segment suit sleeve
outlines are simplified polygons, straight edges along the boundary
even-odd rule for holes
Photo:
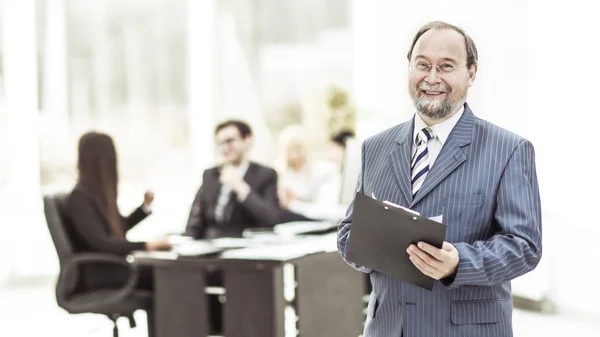
[[[144,211],[142,206],[140,206],[132,212],[129,216],[125,217],[123,217],[123,221],[125,226],[125,231],[127,231],[133,228],[134,227],[143,220],[149,215],[152,213],[147,213]]]
[[[355,269],[365,273],[369,273],[373,270],[363,266],[359,266],[348,260],[346,257],[348,241],[350,236],[351,230],[354,198],[347,209],[345,218],[340,223],[338,226],[337,235],[337,244],[338,250],[345,262]],[[365,156],[365,145],[363,142],[362,149],[362,155],[360,172],[357,178],[356,192],[364,193],[363,184],[364,178]]]
[[[499,184],[494,215],[494,220],[501,230],[487,241],[478,241],[472,244],[462,243],[454,243],[459,255],[459,262],[457,270],[452,279],[442,280],[443,284],[452,287],[456,287],[464,285],[479,286],[487,286],[507,282],[532,270],[536,267],[541,258],[542,250],[541,206],[534,157],[534,149],[530,142],[523,140],[514,151],[505,168]]]
[[[107,230],[105,225],[99,217],[95,207],[90,200],[79,192],[74,191],[68,200],[67,206],[73,228],[79,235],[93,249],[98,252],[114,254],[124,256],[135,250],[145,250],[145,242],[131,242],[127,240],[111,236]]]
[[[265,181],[261,193],[259,190],[252,187],[250,192],[241,204],[245,208],[252,213],[252,214],[262,226],[271,227],[279,223],[281,218],[280,214],[279,201],[277,193],[277,173],[273,170],[269,170],[269,174]]]
[[[203,237],[206,225],[204,220],[204,216],[205,208],[202,204],[202,199],[204,191],[204,183],[206,180],[207,174],[206,170],[203,175],[203,182],[195,197],[193,202],[191,208],[187,224],[186,226],[185,235],[193,237],[198,239]]]

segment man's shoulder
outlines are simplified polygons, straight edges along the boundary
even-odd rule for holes
[[[410,132],[411,124],[411,120],[393,126],[380,132],[365,139],[364,143],[366,147],[367,146],[378,144],[385,144],[392,143],[400,139],[405,136]]]
[[[203,174],[206,178],[207,175],[215,174],[218,174],[220,169],[222,168],[222,165],[218,165],[216,166],[215,166],[205,169]]]
[[[275,170],[271,167],[269,167],[259,163],[251,161],[250,163],[250,167],[252,167],[257,171],[263,173],[261,174],[270,175],[275,175],[277,174]]]
[[[260,172],[262,174],[276,174],[276,170],[272,168],[256,162],[250,161],[248,169],[251,169],[256,172]],[[205,177],[213,175],[219,176],[219,171],[221,170],[223,166],[222,165],[218,165],[204,170],[204,177]]]
[[[499,144],[503,146],[509,145],[509,147],[515,147],[524,141],[530,142],[526,138],[514,132],[493,123],[489,121],[482,119],[478,117],[474,117],[474,133],[475,137],[479,137],[481,139],[490,141]]]

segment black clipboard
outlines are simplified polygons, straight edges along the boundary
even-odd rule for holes
[[[352,217],[352,224],[346,258],[357,265],[364,266],[432,291],[434,280],[417,269],[410,260],[406,251],[410,244],[415,244],[420,241],[426,242],[441,249],[446,233],[446,225],[374,199],[357,192],[355,196]]]

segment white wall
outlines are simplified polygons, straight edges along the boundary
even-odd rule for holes
[[[413,36],[420,26],[430,21],[441,20],[461,26],[473,37],[479,50],[479,68],[477,80],[470,92],[468,101],[476,115],[509,129],[531,140],[536,148],[539,181],[541,185],[544,219],[544,255],[541,266],[524,290],[534,293],[541,287],[550,286],[551,296],[562,308],[575,308],[589,312],[600,313],[600,291],[589,291],[597,279],[596,237],[600,236],[600,222],[594,219],[600,185],[595,169],[598,141],[595,133],[598,123],[599,108],[594,100],[600,72],[597,62],[597,45],[591,25],[596,21],[594,5],[585,1],[553,2],[511,0],[493,3],[469,0],[455,1],[431,1],[426,4],[383,0],[368,1],[354,0],[354,33],[355,98],[360,112],[359,137],[365,137],[411,117],[414,111],[407,92],[407,65],[406,54]]]
[[[61,148],[60,143],[39,144],[43,135],[51,131],[60,134],[67,126],[54,127],[64,121],[64,103],[60,86],[66,79],[56,78],[66,75],[61,73],[62,68],[47,70],[48,83],[59,83],[58,87],[50,90],[47,103],[48,109],[40,114],[38,110],[38,85],[36,55],[36,43],[35,0],[9,0],[4,3],[0,0],[0,21],[3,47],[4,97],[0,97],[2,124],[0,129],[8,131],[0,136],[7,141],[6,156],[3,152],[0,165],[5,166],[5,182],[0,180],[0,232],[4,233],[0,238],[0,256],[11,258],[0,259],[0,283],[9,277],[25,277],[54,275],[58,267],[57,259],[44,217],[41,197],[43,192],[65,191],[73,185],[48,186],[44,191],[40,186],[40,145],[64,150],[59,156],[75,158],[76,144]],[[213,40],[214,0],[199,1],[189,0],[189,41],[188,56],[190,101],[189,108],[190,140],[194,173],[194,181],[181,181],[187,177],[176,176],[168,169],[179,164],[163,158],[152,166],[164,168],[148,178],[142,186],[133,186],[126,181],[120,199],[124,213],[138,205],[145,188],[153,188],[157,194],[155,205],[158,209],[152,221],[135,229],[130,239],[148,239],[166,232],[179,232],[183,230],[191,202],[200,183],[202,169],[214,163],[213,118],[213,80],[212,76],[214,44]],[[48,20],[48,28],[52,33],[46,36],[48,45],[59,45],[64,42],[66,31],[59,20]],[[64,0],[53,0],[48,3],[53,6],[47,15],[63,10]],[[64,57],[59,50],[46,59],[52,63],[62,63]],[[185,164],[184,155],[173,155]],[[164,183],[165,177],[169,177],[169,183]],[[109,125],[112,129],[120,125]],[[130,137],[129,142],[136,141]],[[102,129],[100,125],[93,126]]]
[[[578,0],[566,2],[554,2],[530,1],[530,40],[531,78],[529,90],[531,94],[529,106],[536,121],[534,134],[537,145],[538,162],[541,187],[544,199],[544,208],[548,215],[555,215],[556,222],[546,225],[547,251],[553,259],[556,287],[556,301],[564,306],[600,314],[600,291],[594,289],[598,279],[598,238],[600,234],[600,222],[597,217],[600,183],[597,173],[597,157],[599,141],[596,130],[600,121],[596,92],[600,71],[596,65],[599,48],[597,42],[597,6],[592,2]]]
[[[477,115],[502,125],[510,124],[511,119],[522,118],[528,99],[525,89],[529,80],[527,59],[528,47],[528,23],[526,2],[517,0],[505,1],[494,7],[485,2],[471,0],[455,1],[435,0],[424,4],[384,0],[367,1],[355,0],[353,16],[354,28],[355,97],[364,119],[384,120],[383,124],[375,123],[379,129],[410,118],[414,110],[407,92],[408,63],[406,56],[414,34],[425,23],[436,20],[442,20],[459,25],[473,37],[479,50],[480,64],[476,84],[470,91],[469,102]],[[527,124],[520,123],[515,131],[527,134]],[[373,118],[369,118],[371,112],[377,113]],[[510,26],[505,22],[510,15]]]
[[[7,148],[7,183],[5,189],[0,192],[7,201],[1,205],[0,218],[0,227],[3,234],[0,243],[4,257],[10,256],[9,262],[1,261],[0,275],[3,269],[12,274],[31,275],[53,269],[55,260],[47,254],[37,254],[41,251],[51,251],[52,244],[42,214],[42,204],[40,192],[40,181],[37,118],[37,80],[35,16],[35,0],[11,0],[6,2],[0,22],[3,26],[3,34],[2,38],[4,51],[3,64],[5,75],[4,80],[7,140],[10,145]]]

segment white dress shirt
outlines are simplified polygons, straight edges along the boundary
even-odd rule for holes
[[[429,167],[432,168],[435,161],[442,149],[451,132],[464,112],[464,106],[450,118],[431,127],[434,131],[437,137],[429,140],[427,145],[428,149]],[[412,150],[411,155],[411,161],[416,151],[416,140],[419,131],[428,126],[417,112],[415,115],[415,124],[413,134]]]

